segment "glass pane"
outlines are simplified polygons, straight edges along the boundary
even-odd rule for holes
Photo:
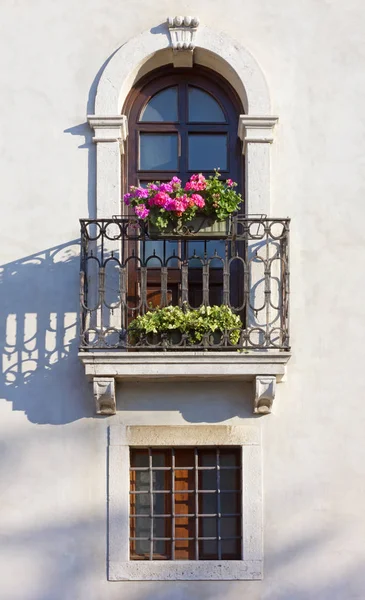
[[[224,514],[236,514],[240,513],[241,505],[241,498],[239,493],[223,493],[220,495],[221,513]]]
[[[240,536],[240,518],[231,517],[221,518],[221,538]]]
[[[135,495],[131,495],[131,514],[150,515],[150,494],[137,494]]]
[[[148,540],[140,540],[135,542],[135,553],[138,555],[149,555],[150,543]]]
[[[222,490],[240,490],[239,481],[239,470],[224,469],[220,471],[220,485]]]
[[[189,122],[226,122],[224,114],[216,100],[209,94],[197,88],[189,87]]]
[[[199,451],[198,460],[199,467],[200,466],[216,466],[217,459],[216,458],[217,454],[215,449],[213,450],[207,450]]]
[[[136,471],[135,474],[135,487],[136,491],[148,491],[149,489],[149,471],[147,470],[145,471]]]
[[[199,557],[201,560],[205,560],[210,559],[210,560],[218,558],[217,541],[200,541],[199,544]]]
[[[170,494],[153,494],[153,511],[155,515],[171,514],[171,498]]]
[[[227,134],[191,134],[188,138],[188,150],[189,154],[188,161],[188,166],[189,170],[199,171],[211,171],[215,169],[227,170]]]
[[[240,548],[241,544],[241,540],[223,540],[221,543],[222,560],[236,559],[236,560],[241,558],[241,553]]]
[[[217,494],[206,493],[199,494],[199,514],[217,514]]]
[[[153,450],[152,453],[152,466],[155,467],[164,467],[169,466],[166,462],[166,453]]]
[[[156,560],[169,560],[171,557],[171,542],[169,541],[154,541],[153,544],[153,552],[154,554],[153,559]]]
[[[144,450],[135,450],[137,451],[132,451],[130,455],[131,465],[133,467],[148,467],[149,465],[149,459],[148,452]]]
[[[140,133],[140,163],[139,168],[142,170],[178,170],[178,139],[177,134],[162,134]]]
[[[199,529],[199,537],[217,537],[217,521],[216,517],[207,517],[205,518],[200,518],[199,521],[200,526]]]
[[[167,266],[171,268],[179,266],[178,259],[173,257],[178,255],[178,243],[170,241],[145,241],[145,262],[147,267],[162,267],[165,258]],[[165,255],[164,252],[164,246],[165,248]]]
[[[178,120],[177,89],[176,87],[170,87],[154,95],[142,111],[140,121],[145,122],[174,122]]]
[[[226,467],[235,466],[237,467],[240,466],[240,457],[239,453],[235,450],[221,449],[220,452],[220,466]]]
[[[136,517],[134,522],[135,524],[135,537],[139,538],[143,537],[147,537],[147,539],[150,535],[150,527],[151,523],[150,518],[138,517],[140,518]]]
[[[153,521],[153,536],[156,538],[167,537],[166,533],[167,529],[167,519],[159,517],[155,517]]]
[[[210,259],[209,265],[210,269],[223,268],[223,262],[218,258],[213,258],[216,252],[218,257],[225,258],[225,240],[213,240],[205,242],[202,241],[188,242],[188,250],[187,254],[189,258],[195,255],[199,258],[189,260],[189,268],[202,268],[202,263],[200,259]]]
[[[171,488],[171,472],[165,471],[153,471],[152,480],[153,478],[153,490],[156,491],[170,490]]]
[[[206,470],[208,471],[203,470],[199,471],[199,489],[204,490],[216,490],[217,488],[217,472],[216,468],[211,470]]]

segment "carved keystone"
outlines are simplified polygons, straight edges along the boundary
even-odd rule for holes
[[[193,67],[193,51],[195,47],[194,42],[195,35],[199,24],[199,19],[196,17],[184,16],[177,16],[175,17],[169,17],[167,21],[170,34],[173,51],[173,61],[174,67]]]
[[[93,389],[97,414],[107,415],[111,415],[116,414],[116,405],[115,386],[115,382],[114,378],[100,377],[93,377]]]
[[[275,397],[276,387],[276,376],[258,376],[254,379],[255,383],[254,414],[266,414],[271,412],[272,405]]]

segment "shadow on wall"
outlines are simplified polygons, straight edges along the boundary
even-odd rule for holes
[[[96,200],[96,146],[92,140],[93,136],[93,132],[88,123],[86,121],[79,124],[68,128],[64,130],[64,133],[74,136],[84,138],[84,141],[77,147],[80,149],[86,149],[88,153],[88,218],[92,219],[96,217],[97,213]],[[94,107],[97,89],[101,76],[108,63],[119,49],[118,47],[105,61],[97,73],[91,85],[88,96],[87,103],[87,115],[94,115]]]
[[[79,301],[79,239],[69,242],[4,265],[0,267],[0,333],[2,360],[0,396],[13,403],[13,409],[25,412],[31,422],[43,424],[62,424],[93,415],[93,406],[91,390],[77,356]]]
[[[136,413],[140,414],[139,423],[160,425],[162,414],[168,420],[174,415],[180,414],[183,419],[180,424],[186,423],[221,423],[227,420],[250,419],[260,419],[262,415],[253,415],[253,398],[254,392],[252,382],[236,381],[202,381],[186,381],[182,380],[166,381],[159,380],[146,382],[141,381],[131,382],[126,381],[119,384],[117,388],[117,408],[123,408],[123,420],[127,424],[130,415],[131,423],[135,423]]]

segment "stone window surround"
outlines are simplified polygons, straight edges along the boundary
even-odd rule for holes
[[[108,557],[108,579],[112,581],[127,580],[262,580],[263,541],[262,536],[262,475],[261,432],[258,426],[241,426],[219,425],[213,427],[197,425],[155,426],[132,426],[116,425],[110,427],[108,489],[109,494],[108,513],[109,552]],[[129,447],[147,446],[165,447],[178,446],[231,446],[242,446],[242,560],[210,561],[129,561]]]
[[[217,71],[233,85],[241,99],[246,113],[239,116],[238,135],[241,139],[245,163],[245,197],[248,214],[270,215],[270,146],[273,141],[274,128],[279,118],[272,115],[268,88],[262,70],[246,48],[225,34],[200,25],[197,17],[176,17],[168,19],[168,24],[161,25],[158,32],[146,31],[132,38],[115,52],[105,67],[98,84],[94,114],[88,116],[88,122],[94,130],[93,140],[96,144],[96,211],[95,218],[107,218],[120,213],[122,190],[121,156],[124,152],[128,133],[127,117],[121,114],[125,100],[132,86],[142,75],[159,66],[176,62],[177,53],[183,54],[186,50],[178,49],[169,30],[185,20],[193,36],[193,40],[186,51],[190,62],[200,64]],[[160,364],[158,355],[128,353],[123,356],[117,353],[87,352],[79,355],[85,366],[86,374],[93,379],[97,414],[116,414],[115,384],[117,380],[146,373],[152,378],[159,376],[168,376],[171,365],[166,365],[166,354],[162,353],[160,358],[165,367]],[[286,364],[290,357],[288,352],[255,353],[255,356],[230,354],[221,366],[221,376],[248,379],[254,382],[253,408],[255,413],[269,413],[274,401],[276,384],[285,376]],[[214,378],[216,365],[214,356],[201,358],[201,354],[184,358],[184,374],[190,376],[193,361],[198,377]],[[135,365],[144,362],[139,372]],[[221,363],[222,356],[215,359]]]
[[[99,80],[95,102],[94,115],[88,115],[88,122],[94,130],[93,140],[97,146],[96,183],[96,211],[95,218],[108,218],[112,215],[119,214],[122,192],[121,162],[120,155],[124,153],[124,145],[128,135],[127,117],[121,114],[125,100],[132,86],[143,74],[157,67],[174,62],[176,49],[170,36],[169,25],[161,25],[159,34],[146,31],[132,38],[115,52],[107,64]],[[262,70],[246,48],[225,34],[214,31],[207,27],[199,26],[194,34],[194,47],[188,51],[193,54],[195,63],[200,64],[217,71],[233,85],[241,99],[245,113],[239,116],[238,135],[242,139],[246,173],[245,196],[248,214],[261,214],[270,215],[270,159],[269,148],[274,139],[273,134],[278,117],[271,115],[271,104],[267,85]],[[184,17],[194,23],[199,23],[198,18]]]

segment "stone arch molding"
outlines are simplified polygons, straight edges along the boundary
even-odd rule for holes
[[[224,33],[214,31],[207,27],[200,27],[197,17],[170,17],[166,24],[134,37],[116,51],[106,66],[99,81],[95,102],[95,114],[88,116],[88,121],[95,133],[93,140],[97,145],[96,217],[108,217],[120,213],[121,189],[121,165],[120,154],[124,152],[124,146],[128,133],[127,117],[121,114],[125,100],[133,84],[143,75],[156,67],[171,63],[177,66],[192,66],[193,61],[217,71],[231,83],[240,97],[245,113],[239,117],[238,134],[242,141],[246,165],[246,183],[245,196],[249,214],[270,214],[270,171],[269,146],[273,140],[273,130],[278,118],[271,115],[271,106],[268,88],[263,72],[254,58],[244,47]]]

